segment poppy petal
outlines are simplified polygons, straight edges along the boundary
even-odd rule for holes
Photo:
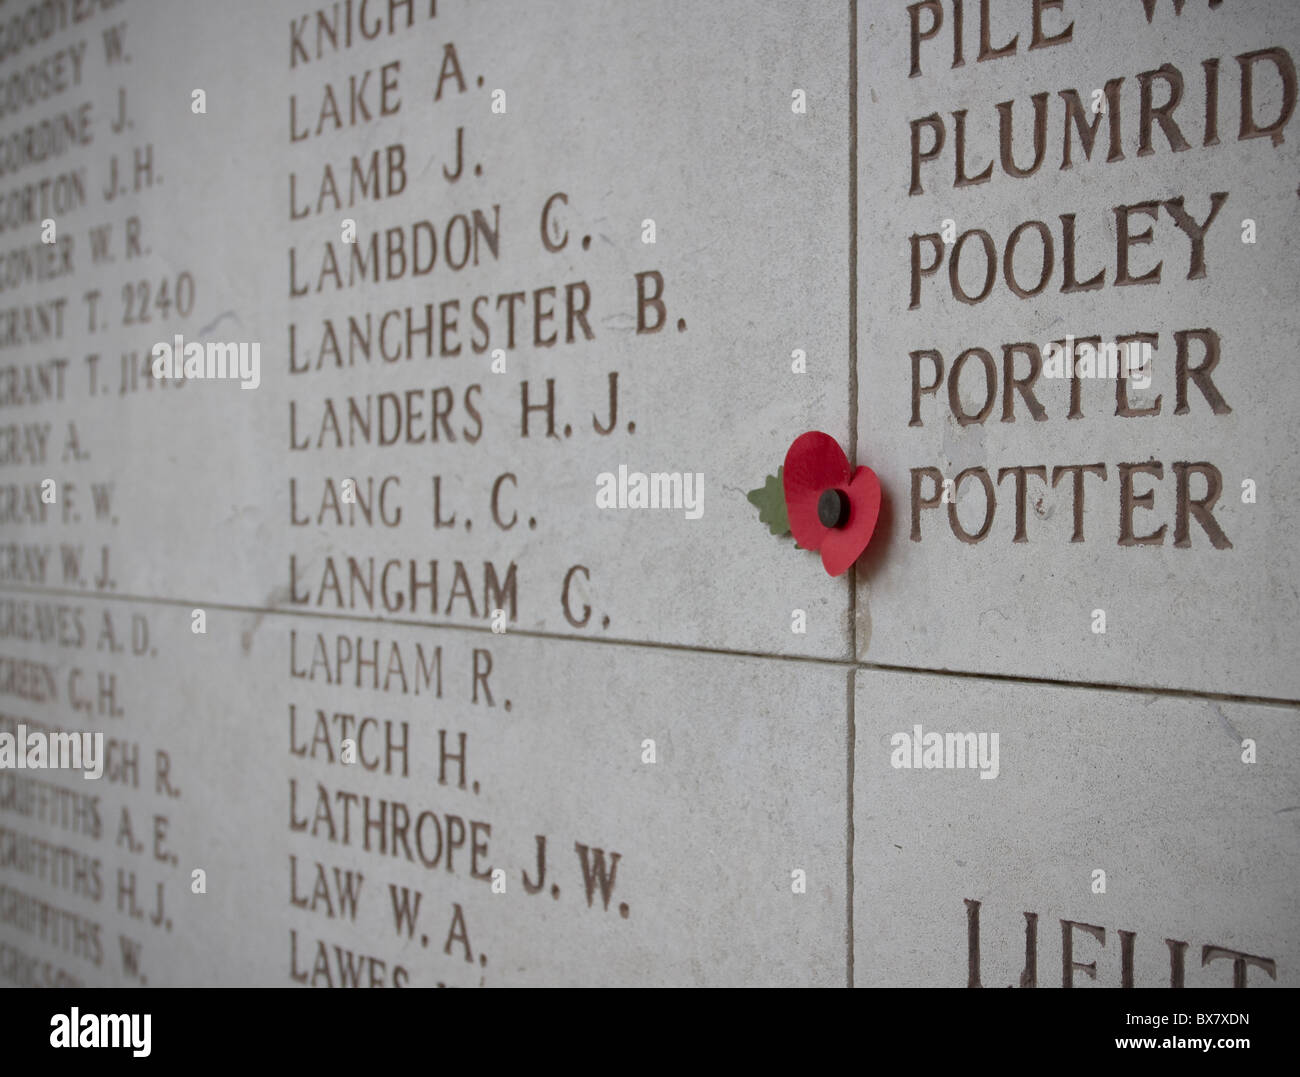
[[[826,489],[846,487],[849,482],[851,471],[847,458],[838,443],[829,435],[819,431],[812,431],[801,435],[792,443],[785,459],[782,477],[791,532],[801,549],[819,550],[830,529],[820,522],[817,509],[820,496]]]
[[[820,547],[824,567],[830,576],[840,576],[853,565],[867,547],[877,522],[881,503],[881,491],[878,477],[869,467],[858,467],[847,487],[850,506],[850,516],[844,527],[829,530]]]

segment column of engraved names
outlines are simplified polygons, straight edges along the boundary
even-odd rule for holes
[[[1056,218],[1025,218],[1004,231],[968,214],[945,217],[957,191],[971,198],[988,186],[1008,194],[1017,181],[1066,183],[1063,174],[1095,172],[1128,159],[1149,160],[1153,175],[1165,167],[1169,154],[1226,153],[1236,144],[1264,137],[1281,146],[1296,103],[1295,63],[1286,48],[1272,44],[1231,58],[1207,57],[1191,70],[1168,62],[1135,73],[1107,71],[1097,86],[1043,91],[995,103],[949,100],[949,109],[911,118],[907,195],[933,203],[935,230],[909,235],[909,316],[922,318],[941,299],[971,307],[973,326],[987,301],[1033,301],[1077,316],[1077,309],[1106,312],[1105,295],[1111,289],[1186,287],[1211,295],[1216,284],[1207,252],[1233,226],[1226,221],[1230,190],[1187,179],[1179,190],[1137,192],[1133,200],[1111,206],[1061,205]],[[1160,419],[1159,433],[1195,414],[1204,425],[1234,412],[1219,385],[1233,346],[1213,324],[1160,325],[1153,307],[1150,324],[1118,333],[1093,322],[1049,342],[973,340],[948,355],[921,337],[910,355],[909,428],[951,419],[963,430],[992,423],[1087,421]],[[931,465],[911,468],[910,539],[945,531],[964,544],[987,541],[998,509],[1014,514],[1013,543],[1035,543],[1029,505],[1042,509],[1042,494],[1059,487],[1071,496],[1073,543],[1085,543],[1085,504],[1104,496],[1118,505],[1118,546],[1233,547],[1214,509],[1225,489],[1223,472],[1212,460],[1148,460],[1080,461],[969,467],[952,476]],[[1105,55],[1105,40],[1079,41],[1066,0],[1037,0],[1000,9],[997,19],[981,4],[975,34],[966,30],[961,11],[927,0],[909,6],[909,77],[922,80],[946,63],[954,70],[1053,48]],[[1199,23],[1189,13],[1177,26],[1189,34]],[[1085,263],[1084,249],[1106,253]],[[976,511],[960,512],[963,495]],[[1149,24],[1156,6],[1143,4]]]
[[[913,340],[892,361],[907,365],[909,394],[893,407],[915,453],[920,445],[971,465],[910,467],[909,538],[914,543],[1001,547],[1016,566],[999,584],[1041,580],[1045,545],[1067,541],[1075,553],[1052,565],[1059,591],[1040,620],[1063,640],[1105,640],[1110,606],[1110,633],[1126,641],[1105,680],[1145,684],[1154,661],[1173,656],[1156,679],[1181,685],[1228,649],[1232,671],[1209,688],[1273,694],[1286,666],[1251,645],[1256,596],[1246,589],[1288,563],[1288,542],[1260,546],[1255,487],[1278,486],[1276,399],[1296,384],[1287,367],[1262,361],[1270,336],[1289,332],[1255,292],[1277,247],[1256,244],[1256,225],[1278,231],[1294,222],[1294,178],[1281,149],[1297,104],[1296,72],[1280,23],[1203,5],[1127,4],[1102,20],[1084,18],[1083,5],[1056,0],[973,6],[922,0],[899,17],[909,30],[893,61],[920,103],[908,122],[906,163],[892,177],[913,213],[911,235],[899,228],[905,325]],[[1188,929],[1135,933],[1122,921],[1074,922],[1068,909],[1047,907],[1042,918],[1060,917],[1062,985],[1099,971],[1070,957],[1080,930],[1104,942],[1107,928],[1124,940],[1113,976],[1122,987],[1154,972],[1178,988],[1193,979],[1186,952],[1201,953],[1201,965],[1231,961],[1236,986],[1244,986],[1247,965],[1276,976],[1275,956],[1222,946],[1221,926],[1199,939]],[[973,898],[992,872],[962,893],[971,986],[980,986],[980,945],[988,961],[990,901]],[[1025,954],[1020,986],[1044,983],[1050,942],[1039,942],[1038,911],[1023,911],[1023,939],[998,938],[995,944]],[[1060,443],[1111,448],[1117,455],[1055,458],[1038,455],[1055,427]],[[1129,67],[1113,42],[1126,34],[1162,51]],[[1003,650],[1039,611],[1018,611],[994,629],[979,628],[1002,635]],[[1043,71],[1089,71],[1094,82],[1070,87],[1043,82]],[[1232,55],[1208,55],[1217,29],[1233,31]],[[1223,750],[1232,761],[1254,762],[1253,739]],[[1139,893],[1154,899],[1160,875],[1153,869],[1138,876]],[[1025,661],[1060,653],[1047,631]],[[1276,509],[1289,537],[1294,530],[1290,509]],[[1220,573],[1221,592],[1204,590],[1206,578]],[[1248,795],[1250,766],[1241,766],[1241,796]],[[971,563],[982,551],[953,553]],[[1122,726],[1110,736],[1138,739]]]
[[[6,76],[0,86],[0,482],[0,590],[0,748],[0,921],[7,937],[0,945],[0,979],[24,985],[146,982],[152,939],[166,936],[179,859],[172,837],[175,804],[182,796],[172,750],[151,726],[158,708],[144,689],[166,655],[155,609],[109,600],[118,587],[122,489],[141,472],[118,444],[124,426],[149,422],[169,406],[173,387],[149,377],[152,342],[178,328],[194,306],[195,278],[189,269],[155,272],[148,212],[162,181],[155,141],[136,132],[129,26],[114,3],[51,7],[39,18],[5,20],[0,45]]]
[[[287,598],[296,610],[377,620],[467,624],[505,634],[521,623],[600,633],[613,619],[582,598],[597,566],[549,553],[564,543],[563,506],[547,518],[556,459],[571,463],[576,446],[636,433],[636,420],[619,409],[619,372],[553,365],[551,357],[588,353],[598,336],[599,287],[571,273],[533,287],[518,284],[548,258],[567,265],[592,245],[562,189],[508,201],[495,195],[491,158],[524,175],[506,149],[512,129],[506,94],[482,73],[511,82],[500,56],[484,55],[481,16],[471,49],[457,42],[465,8],[396,4],[351,23],[345,9],[310,10],[290,20],[288,330],[289,438]],[[528,823],[525,805],[504,802],[513,818],[484,814],[480,796],[510,787],[490,766],[514,723],[551,717],[499,688],[506,660],[490,636],[348,628],[331,618],[318,629],[288,627],[290,752],[297,758],[289,783],[291,831],[305,836],[290,858],[290,901],[317,920],[296,918],[290,932],[291,978],[320,986],[354,981],[353,971],[323,895],[349,879],[348,920],[362,923],[368,982],[477,982],[489,961],[472,943],[476,914],[503,923],[514,900],[561,899],[556,870],[573,872],[580,901],[627,916],[627,903],[611,902],[618,854],[604,851],[577,819],[574,835],[550,839]],[[636,306],[636,336],[658,333],[667,321],[660,272],[630,274],[608,305]],[[357,851],[398,861],[381,888],[362,878]],[[526,850],[527,864],[502,860],[502,835]]]
[[[424,551],[450,549],[436,532],[472,522],[445,509],[445,479],[420,461],[445,445],[475,446],[485,434],[481,382],[463,376],[442,377],[442,361],[462,353],[452,302],[425,302],[429,281],[499,257],[501,207],[479,205],[440,221],[407,219],[412,203],[445,205],[465,169],[466,130],[455,128],[455,158],[417,188],[413,163],[431,153],[430,139],[379,138],[383,149],[352,154],[366,127],[390,130],[406,110],[424,116],[448,96],[468,90],[454,43],[439,41],[436,4],[396,4],[372,23],[359,12],[321,9],[290,20],[289,286],[290,451],[301,463],[288,480],[289,526],[329,537],[314,560],[297,542],[289,560],[289,599],[297,605],[360,614],[427,618],[517,616],[517,565],[485,559],[474,569],[462,558],[381,558],[376,547],[384,530]],[[321,630],[288,628],[288,748],[295,761],[288,778],[289,828],[302,837],[288,855],[290,981],[315,986],[394,986],[482,982],[489,960],[472,939],[473,897],[490,877],[492,823],[473,808],[481,784],[471,776],[472,749],[465,708],[493,707],[491,651],[430,633],[339,630],[337,621],[323,621]],[[376,54],[405,37],[441,56],[436,80],[427,66]],[[407,302],[393,307],[375,303],[375,285]],[[361,926],[345,934],[334,920]]]

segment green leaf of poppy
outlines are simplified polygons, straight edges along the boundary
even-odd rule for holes
[[[783,536],[790,534],[790,526],[788,518],[782,479],[783,468],[779,468],[776,476],[768,475],[764,485],[747,493],[747,499],[759,509],[760,522],[765,523],[773,535]]]

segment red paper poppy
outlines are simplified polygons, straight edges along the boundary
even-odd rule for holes
[[[801,548],[821,552],[824,569],[835,577],[846,572],[864,551],[874,530],[879,513],[881,494],[878,478],[872,470],[864,466],[852,469],[846,456],[834,438],[818,430],[800,435],[788,450],[784,463],[783,486],[791,532]]]

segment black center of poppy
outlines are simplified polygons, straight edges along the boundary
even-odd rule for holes
[[[846,525],[848,521],[850,504],[847,495],[839,489],[832,488],[824,491],[820,496],[818,504],[818,516],[821,523],[828,528],[840,528]]]

